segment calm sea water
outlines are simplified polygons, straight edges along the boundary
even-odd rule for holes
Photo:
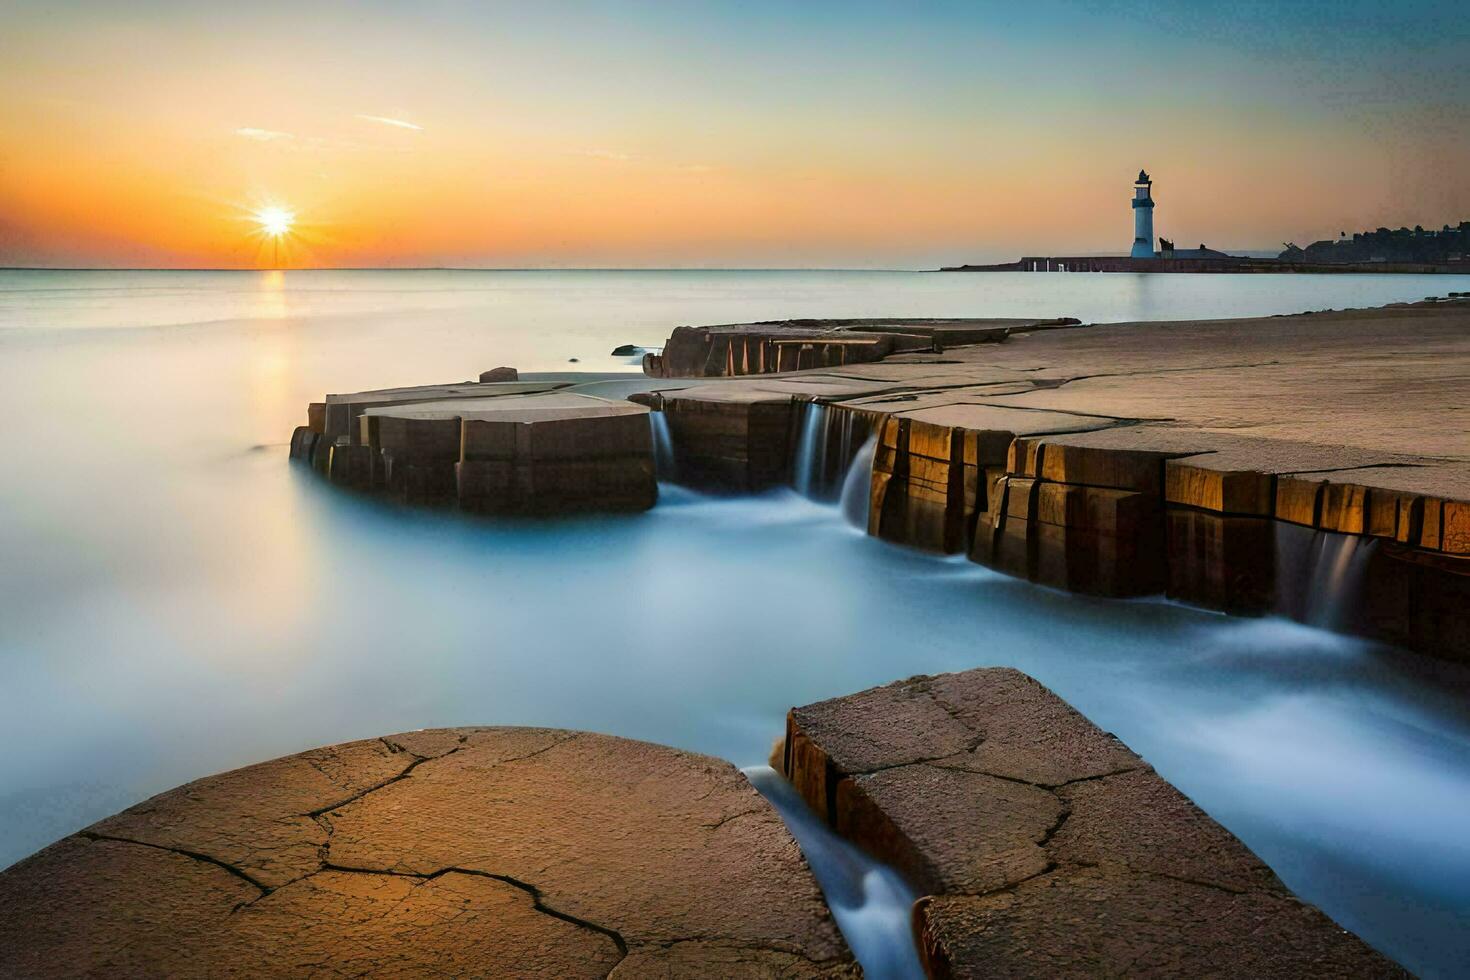
[[[607,352],[620,343],[658,344],[674,325],[790,316],[929,315],[1073,315],[1089,320],[1220,317],[1375,304],[1470,288],[1467,278],[567,272],[117,273],[0,272],[0,742],[0,867],[117,808],[199,775],[337,741],[426,726],[519,723],[591,729],[674,744],[751,765],[763,760],[789,706],[915,674],[1005,663],[1030,672],[1122,738],[1251,845],[1302,895],[1424,975],[1470,972],[1470,841],[1461,830],[1470,802],[1470,681],[1463,672],[1276,620],[1234,620],[1160,602],[1108,602],[1058,594],[960,562],[904,552],[858,535],[835,510],[786,493],[719,501],[676,492],[645,516],[541,522],[468,522],[446,514],[400,512],[335,493],[285,463],[285,442],[308,402],[326,392],[467,378],[501,363],[527,370],[633,370]]]

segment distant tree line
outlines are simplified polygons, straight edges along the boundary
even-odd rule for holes
[[[1286,249],[1277,257],[1283,260],[1319,263],[1404,262],[1439,264],[1470,259],[1470,221],[1463,221],[1454,227],[1447,224],[1439,231],[1427,231],[1422,227],[1392,229],[1381,227],[1375,230],[1355,233],[1349,238],[1345,230],[1337,240],[1321,240],[1302,248],[1292,243],[1286,243]]]

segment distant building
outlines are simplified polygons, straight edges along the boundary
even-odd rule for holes
[[[1156,253],[1156,257],[1168,259],[1231,259],[1238,258],[1222,251],[1209,248],[1202,242],[1197,248],[1177,249],[1172,241],[1160,238],[1160,250]]]
[[[1154,202],[1151,197],[1151,180],[1146,171],[1140,170],[1134,189],[1135,193],[1133,200],[1135,236],[1130,255],[1134,258],[1155,258],[1153,240],[1153,212]]]
[[[1350,239],[1344,231],[1338,240],[1325,239],[1314,242],[1304,248],[1289,243],[1279,256],[1281,260],[1322,264],[1403,263],[1448,264],[1463,262],[1470,251],[1470,222],[1462,221],[1456,226],[1444,225],[1440,231],[1427,231],[1417,225],[1412,231],[1405,226],[1393,231],[1385,227],[1353,234]]]

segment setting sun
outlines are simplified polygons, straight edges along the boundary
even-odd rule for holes
[[[290,231],[295,219],[294,212],[278,207],[267,207],[257,212],[254,217],[258,223],[263,234],[269,237],[276,238],[282,237]]]

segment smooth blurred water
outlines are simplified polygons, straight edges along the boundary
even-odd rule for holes
[[[912,905],[920,896],[896,870],[877,861],[838,834],[806,804],[793,785],[769,766],[750,766],[743,769],[748,779],[774,806],[793,835],[819,881],[828,906],[868,980],[924,980],[925,974],[921,965],[911,923]]]
[[[837,509],[786,492],[735,500],[671,492],[647,515],[553,521],[469,521],[450,514],[404,512],[336,492],[285,462],[285,442],[309,400],[331,391],[469,378],[500,363],[536,371],[633,369],[607,352],[619,343],[658,344],[673,325],[788,316],[1073,314],[1084,319],[1228,315],[1363,305],[1470,288],[1463,278],[863,274],[859,273],[0,273],[0,739],[0,866],[135,800],[200,775],[336,741],[425,726],[523,723],[600,730],[712,753],[746,766],[764,760],[787,707],[920,673],[1005,663],[1030,672],[1123,739],[1250,844],[1304,896],[1422,974],[1449,976],[1470,970],[1470,714],[1466,673],[1277,620],[1234,620],[1159,602],[1109,602],[1055,593],[969,565],[891,548],[853,531]]]

